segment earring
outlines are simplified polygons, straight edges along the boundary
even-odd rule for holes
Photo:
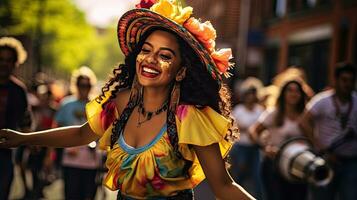
[[[186,67],[183,66],[178,73],[175,79],[177,81],[175,82],[180,82],[185,78],[186,74]]]
[[[175,113],[176,113],[176,109],[179,103],[180,97],[180,82],[176,81],[175,82],[173,88],[171,92],[170,106],[170,110],[174,112]]]

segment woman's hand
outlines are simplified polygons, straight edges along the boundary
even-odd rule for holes
[[[214,193],[218,199],[231,200],[237,200],[235,199],[244,200],[251,200],[255,198],[253,197],[240,186],[232,180],[232,179],[225,168],[225,164],[222,158],[218,144],[216,143],[206,146],[193,146],[207,179]]]
[[[276,155],[279,150],[280,149],[276,146],[272,145],[268,145],[264,146],[264,152],[269,158],[274,159]]]
[[[7,148],[16,147],[24,143],[26,135],[22,133],[9,129],[1,129],[0,132],[0,148]]]

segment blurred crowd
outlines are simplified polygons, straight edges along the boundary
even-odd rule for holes
[[[96,77],[90,68],[83,66],[73,72],[71,78],[68,91],[65,96],[53,95],[58,93],[58,86],[53,78],[41,72],[35,76],[31,86],[27,90],[23,83],[13,75],[15,68],[22,64],[26,58],[26,52],[19,41],[13,38],[3,36],[0,40],[0,99],[1,103],[0,112],[0,128],[8,128],[25,131],[39,131],[51,128],[74,125],[80,125],[86,122],[85,105],[89,100],[94,87],[96,83]],[[0,199],[4,200],[9,198],[10,189],[14,176],[14,167],[13,163],[20,168],[20,172],[24,190],[23,199],[40,199],[44,198],[43,189],[59,178],[63,179],[64,183],[64,198],[73,200],[88,199],[94,199],[98,187],[100,187],[103,168],[104,154],[96,148],[96,141],[84,146],[69,148],[50,148],[37,146],[33,147],[21,146],[14,151],[10,149],[0,149],[0,159],[1,163],[0,168]]]
[[[356,70],[352,64],[341,63],[335,66],[335,86],[315,93],[308,84],[303,69],[296,67],[290,67],[275,76],[271,85],[265,86],[258,78],[250,77],[243,80],[235,80],[232,90],[234,104],[232,113],[240,129],[240,140],[235,143],[230,153],[230,173],[234,179],[258,199],[276,200],[285,199],[332,199],[357,199],[355,188],[357,181],[357,117]],[[41,131],[49,128],[81,124],[86,121],[85,107],[96,84],[96,75],[87,67],[81,67],[72,73],[68,94],[63,97],[55,95],[57,86],[53,78],[43,73],[36,75],[31,86],[27,89],[21,81],[13,75],[13,71],[26,60],[26,52],[15,38],[0,38],[0,128],[8,128],[26,131]],[[105,154],[98,149],[95,142],[84,146],[69,148],[54,148],[21,146],[15,150],[0,149],[0,199],[8,199],[15,165],[19,167],[25,190],[22,199],[40,199],[44,197],[43,189],[58,179],[64,179],[64,199],[94,199],[97,190],[101,185],[101,178],[105,172],[104,167]],[[317,185],[305,180],[290,180],[283,175],[276,162],[282,147],[290,138],[306,138],[315,153],[324,159],[333,172],[333,177],[324,184]],[[30,181],[26,174],[31,173]]]
[[[276,75],[271,85],[264,87],[259,79],[252,77],[237,82],[234,89],[236,104],[233,109],[233,114],[240,128],[240,139],[234,146],[230,154],[232,162],[231,173],[234,179],[259,199],[276,200],[294,199],[298,200],[305,199],[319,200],[326,199],[357,199],[356,192],[353,185],[357,184],[357,177],[354,169],[357,169],[357,105],[357,94],[355,90],[356,78],[356,70],[352,64],[342,63],[336,65],[334,76],[335,80],[335,86],[315,94],[307,82],[304,71],[299,68],[291,67]],[[309,176],[309,164],[296,167],[289,165],[287,169],[281,168],[281,162],[294,163],[294,159],[305,159],[298,154],[294,157],[281,157],[285,145],[293,139],[306,139],[311,146],[312,151],[325,162],[331,173],[317,169],[311,169],[320,181],[314,180],[307,180]],[[298,172],[302,172],[301,178],[293,179],[288,177],[293,174],[298,176]],[[314,162],[317,157],[307,161]],[[289,151],[298,151],[296,148]],[[294,155],[292,153],[283,155]]]

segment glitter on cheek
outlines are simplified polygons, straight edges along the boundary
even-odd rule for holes
[[[142,55],[143,54],[138,54],[137,57],[137,59],[136,59],[138,63],[140,63],[144,60],[146,56]]]
[[[171,66],[172,62],[169,62],[160,60],[159,63],[159,65],[162,70],[166,70]]]

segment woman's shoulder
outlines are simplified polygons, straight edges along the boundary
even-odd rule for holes
[[[129,102],[130,94],[130,89],[125,89],[117,91],[115,95],[116,95],[115,99],[113,101],[115,102],[118,112],[121,113],[124,109],[128,103]]]

